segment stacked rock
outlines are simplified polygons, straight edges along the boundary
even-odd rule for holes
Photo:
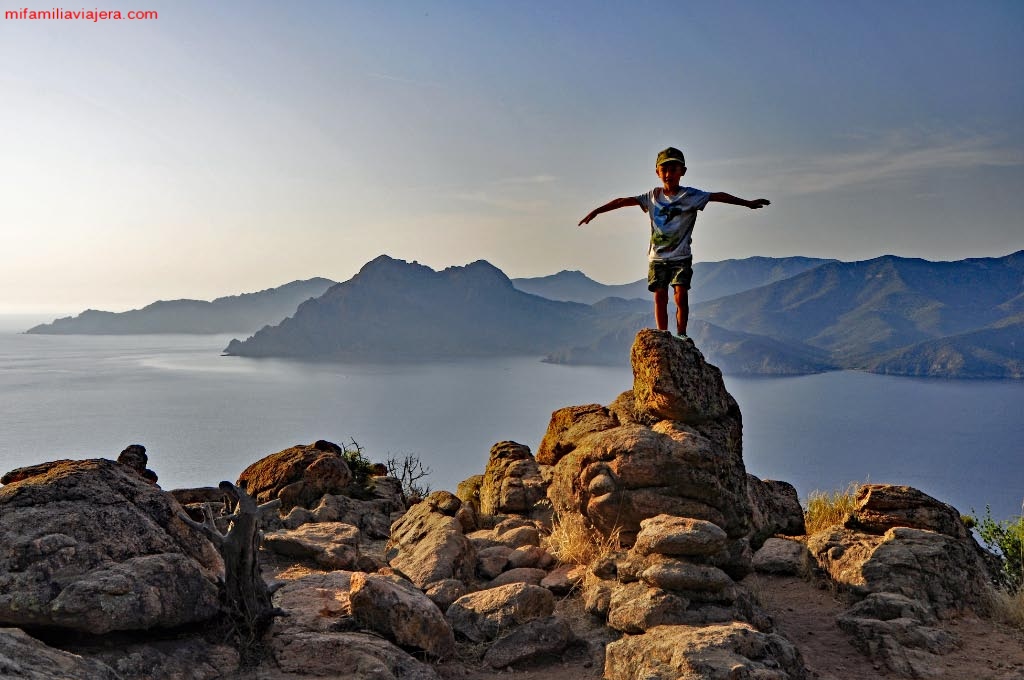
[[[660,515],[642,521],[636,542],[631,550],[615,562],[614,567],[603,572],[605,582],[589,589],[596,594],[589,602],[590,611],[607,616],[608,626],[627,633],[640,633],[658,625],[701,624],[736,620],[749,621],[759,618],[745,593],[716,563],[728,559],[728,537],[721,528],[709,521],[666,515]]]

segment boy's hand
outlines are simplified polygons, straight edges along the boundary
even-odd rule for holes
[[[578,226],[582,226],[589,223],[591,221],[598,215],[596,210],[587,214],[578,224]]]
[[[759,198],[748,202],[748,207],[751,209],[758,209],[770,205],[771,202],[768,200],[763,198]]]

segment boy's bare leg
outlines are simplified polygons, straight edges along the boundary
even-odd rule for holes
[[[654,296],[654,309],[656,325],[659,330],[668,330],[668,292],[667,287],[653,290]]]
[[[677,285],[673,287],[676,308],[676,318],[678,334],[682,335],[686,334],[688,323],[688,289],[680,285]],[[667,327],[667,318],[666,320],[666,329]]]

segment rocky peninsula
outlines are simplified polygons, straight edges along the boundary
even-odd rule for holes
[[[866,484],[857,489],[854,509],[834,524],[809,534],[796,490],[784,481],[761,480],[745,472],[741,413],[717,369],[692,345],[664,332],[640,330],[632,345],[633,385],[610,404],[571,405],[554,412],[537,452],[510,440],[494,444],[480,474],[423,498],[357,453],[323,440],[265,456],[219,487],[163,491],[142,445],[130,446],[115,460],[59,460],[9,471],[0,486],[0,678],[133,680],[304,679],[400,680],[604,678],[608,680],[745,679],[1024,678],[1022,632],[988,620],[993,564],[952,507],[909,486]]]

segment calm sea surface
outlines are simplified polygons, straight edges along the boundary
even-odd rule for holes
[[[114,457],[129,443],[144,443],[163,488],[208,485],[234,478],[252,461],[297,443],[326,439],[341,443],[354,438],[373,460],[415,453],[432,469],[431,487],[453,489],[460,479],[483,472],[491,444],[509,438],[536,449],[553,410],[568,405],[610,401],[632,385],[629,368],[552,366],[527,358],[405,365],[348,365],[221,357],[229,336],[29,336],[15,333],[31,325],[24,319],[0,318],[0,468],[7,469],[59,458]],[[811,490],[843,488],[852,480],[912,484],[965,512],[991,504],[996,518],[1020,514],[1024,483],[1024,382],[918,380],[849,372],[791,378],[725,379],[744,414],[744,455],[748,471],[761,477],[792,481],[804,499]]]

